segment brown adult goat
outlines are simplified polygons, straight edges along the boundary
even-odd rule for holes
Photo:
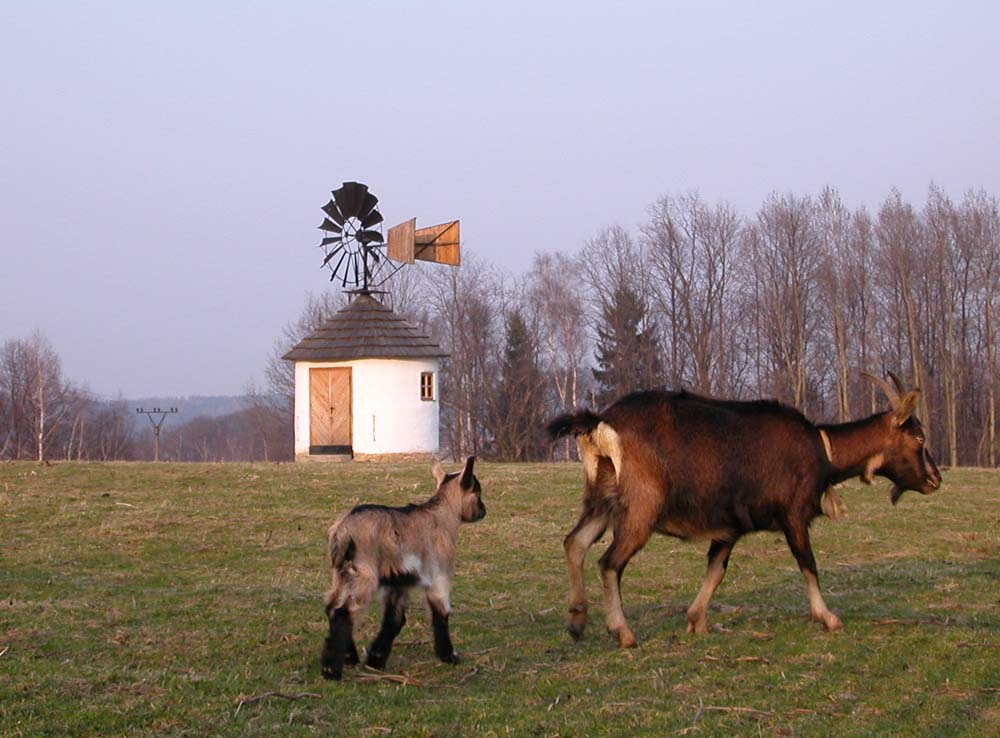
[[[828,609],[819,591],[817,569],[809,538],[809,525],[824,509],[823,498],[832,485],[857,475],[868,484],[877,474],[893,481],[892,503],[908,488],[928,494],[941,486],[940,472],[926,447],[922,426],[913,414],[920,390],[906,391],[897,376],[889,373],[894,385],[866,374],[885,391],[892,409],[863,420],[835,425],[815,425],[796,410],[772,401],[723,401],[682,392],[644,391],[627,395],[598,414],[586,410],[554,419],[547,428],[552,438],[575,434],[585,469],[583,512],[564,542],[570,581],[568,630],[577,639],[582,636],[588,616],[582,569],[587,549],[611,527],[615,537],[599,562],[604,591],[606,625],[622,647],[636,646],[636,638],[625,620],[620,595],[621,574],[631,557],[641,549],[654,531],[684,539],[709,540],[708,567],[702,586],[687,613],[688,632],[706,633],[708,603],[724,575],[733,546],[744,534],[761,530],[782,531],[803,575],[812,617],[830,631],[842,628],[841,620]]]

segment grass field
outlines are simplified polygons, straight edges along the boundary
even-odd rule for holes
[[[462,527],[451,632],[463,662],[449,667],[434,660],[427,615],[417,599],[388,665],[393,681],[350,668],[341,684],[322,681],[317,660],[325,630],[321,599],[327,580],[324,556],[325,528],[336,512],[362,500],[402,504],[428,495],[430,470],[423,464],[292,465],[56,464],[0,464],[0,736],[86,735],[567,736],[693,735],[884,736],[1000,735],[1000,473],[950,471],[941,492],[927,498],[911,492],[893,509],[885,483],[869,488],[850,484],[842,494],[851,511],[843,522],[816,521],[813,538],[827,604],[845,621],[845,632],[830,635],[809,620],[800,576],[782,538],[760,533],[739,543],[709,615],[714,631],[704,638],[686,635],[684,611],[700,586],[706,547],[658,537],[631,563],[623,582],[626,611],[641,646],[620,652],[605,631],[595,564],[603,543],[587,559],[592,624],[584,640],[574,644],[563,630],[566,579],[561,544],[578,511],[581,470],[577,465],[477,465],[489,514],[481,523]],[[359,632],[359,644],[369,641],[376,628],[374,607]]]

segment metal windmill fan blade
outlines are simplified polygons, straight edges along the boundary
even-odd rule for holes
[[[375,225],[379,224],[383,221],[383,217],[379,211],[375,210],[370,213],[361,219],[361,229],[368,229]]]
[[[367,194],[367,186],[357,182],[348,182],[343,184],[341,188],[333,192],[336,203],[345,219],[358,216],[366,194]]]
[[[349,258],[345,266],[342,281],[342,287],[345,287],[350,278],[350,272],[352,264],[356,264],[356,254],[350,254]],[[354,284],[357,284],[357,271],[355,265],[355,275]]]
[[[327,216],[320,228],[326,232],[321,243],[324,252],[323,267],[331,271],[331,281],[340,282],[342,287],[353,287],[355,293],[369,294],[383,284],[388,277],[379,277],[386,266],[393,267],[391,259],[386,258],[386,242],[382,230],[383,216],[378,210],[379,199],[362,183],[350,181],[342,184],[340,188],[332,191],[332,198],[322,209]]]
[[[332,198],[326,205],[321,208],[332,219],[342,226],[345,219],[341,213],[335,201]]]
[[[378,197],[367,191],[358,212],[358,217],[363,219],[373,211],[378,203]]]
[[[330,281],[334,281],[337,275],[337,273],[340,267],[347,255],[347,251],[343,251],[337,264],[332,270]],[[334,255],[330,254],[328,258],[332,257]],[[326,260],[323,262],[326,263]]]
[[[323,266],[326,266],[333,257],[343,250],[343,246],[342,245],[330,251],[326,256],[323,261]]]

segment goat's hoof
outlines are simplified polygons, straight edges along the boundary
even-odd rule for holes
[[[709,632],[708,624],[706,619],[702,619],[695,621],[689,621],[687,625],[687,633],[695,635],[707,635]]]
[[[839,617],[832,613],[828,613],[821,619],[825,630],[829,632],[835,632],[840,631],[844,628],[842,622]]]
[[[622,628],[618,633],[619,648],[625,649],[626,648],[635,648],[638,644],[637,640],[633,633],[627,628]]]
[[[322,669],[322,675],[324,679],[329,680],[333,680],[340,681],[342,678],[342,671],[331,667],[324,666]]]
[[[572,638],[573,640],[577,642],[581,640],[583,636],[585,628],[585,624],[580,624],[573,622],[571,622],[566,624],[566,630]]]
[[[444,663],[455,665],[459,663],[460,659],[457,653],[453,651],[451,654],[439,656],[440,660]]]
[[[324,650],[321,657],[321,672],[324,679],[328,679],[340,680],[342,675],[343,663],[338,663],[334,650]]]
[[[387,662],[388,656],[372,654],[369,654],[364,665],[373,669],[383,671]]]

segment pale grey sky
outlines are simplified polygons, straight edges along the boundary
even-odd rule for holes
[[[932,179],[954,196],[973,186],[1000,195],[1000,4],[992,2],[502,2],[356,2],[100,2],[2,3],[0,17],[0,341],[40,329],[51,339],[70,378],[106,395],[239,393],[251,377],[261,381],[264,360],[281,327],[300,313],[305,292],[327,289],[327,274],[318,268],[319,208],[343,180],[368,182],[389,225],[416,215],[421,225],[461,217],[465,249],[520,272],[536,250],[576,250],[603,225],[617,222],[634,229],[655,198],[696,188],[751,213],[770,190],[813,195],[829,183],[852,205],[876,207],[893,186],[920,205]]]

